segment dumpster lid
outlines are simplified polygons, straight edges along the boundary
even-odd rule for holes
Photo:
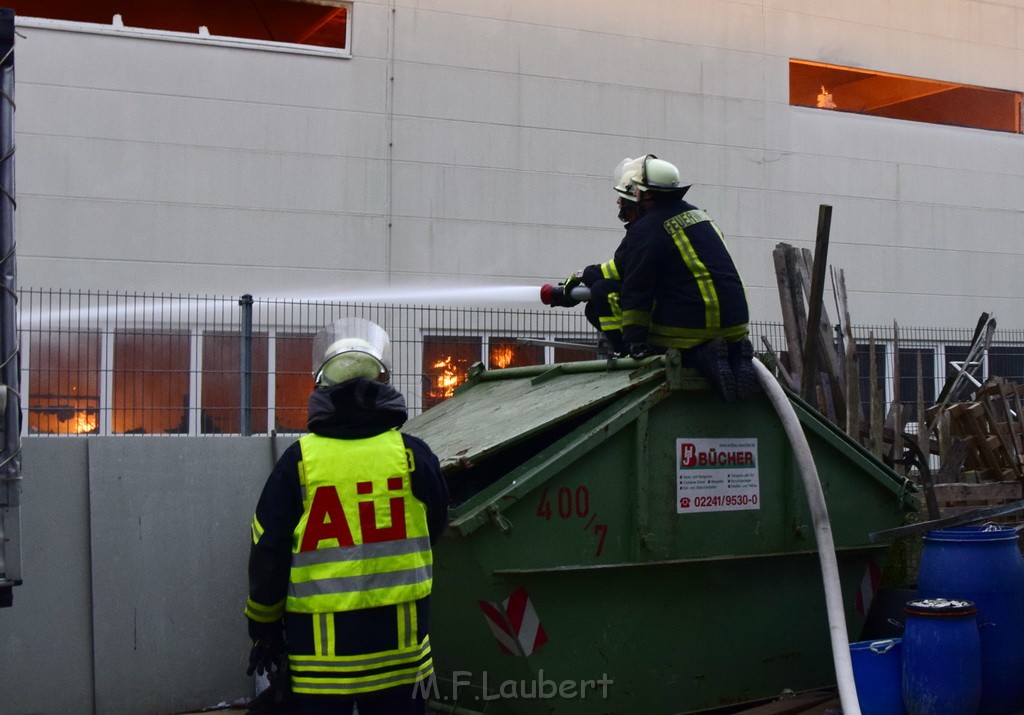
[[[638,361],[627,359],[611,361],[591,361],[489,371],[474,365],[468,382],[460,386],[453,398],[422,413],[407,422],[401,431],[424,439],[438,457],[444,473],[459,471],[504,448],[527,439],[553,425],[576,416],[652,381],[664,380],[664,359],[656,359],[638,369]]]

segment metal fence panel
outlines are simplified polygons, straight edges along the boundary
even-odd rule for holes
[[[312,387],[312,338],[321,327],[341,317],[363,317],[382,325],[392,339],[392,382],[405,396],[413,416],[448,398],[474,362],[493,368],[595,358],[598,336],[579,309],[521,309],[329,302],[218,296],[186,296],[23,289],[19,294],[25,415],[25,434],[191,435],[295,433],[305,430],[306,400]],[[854,327],[861,354],[866,359],[870,337],[875,340],[878,379],[890,399],[898,372],[903,402],[916,401],[917,353],[921,353],[926,399],[934,398],[945,378],[948,363],[965,355],[972,329],[899,327],[899,354],[893,351],[896,327]],[[984,366],[988,373],[1024,381],[1024,332],[999,333]],[[782,323],[752,322],[751,335],[756,350],[782,350],[786,343]],[[868,360],[860,360],[862,394],[868,394]]]

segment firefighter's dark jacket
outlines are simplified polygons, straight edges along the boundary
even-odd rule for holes
[[[262,536],[251,547],[249,562],[249,596],[251,602],[268,605],[282,602],[288,593],[293,534],[303,514],[303,503],[299,477],[301,446],[297,440],[281,455],[266,483],[256,509],[256,519],[263,528]],[[391,386],[358,377],[336,387],[316,389],[309,398],[308,427],[316,435],[344,440],[369,438],[399,427],[408,419],[403,396]],[[425,505],[430,539],[432,545],[440,537],[447,523],[448,493],[437,458],[425,443],[417,437],[401,434],[405,447],[411,453],[414,466],[410,478],[413,496]],[[371,612],[379,609],[365,609],[363,618],[346,619],[360,633],[349,633],[365,643],[352,645],[363,652],[378,650],[374,631],[379,630]],[[382,616],[385,623],[393,623],[393,616]],[[421,604],[425,622],[426,604]],[[252,636],[254,623],[250,620],[250,632]]]
[[[623,337],[626,343],[644,343],[664,347],[691,348],[716,336],[736,341],[747,334],[749,317],[743,284],[718,228],[706,213],[677,196],[660,196],[642,217],[631,225],[615,253],[614,262],[622,281],[620,303],[622,311]]]
[[[621,277],[618,271],[614,258],[603,263],[589,265],[582,269],[580,276],[580,282],[589,287],[593,287],[598,281],[607,280],[619,281]],[[627,231],[634,222],[628,222],[624,224]]]

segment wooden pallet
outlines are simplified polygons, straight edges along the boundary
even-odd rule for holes
[[[1013,480],[1024,480],[1024,385],[1017,385],[1001,379],[992,379],[976,392],[974,400],[955,404],[948,409],[951,436],[964,439],[968,447],[963,466],[966,471],[974,472],[978,482],[1003,482]]]
[[[1017,480],[999,482],[971,483],[962,482],[938,484],[933,486],[941,516],[951,516],[987,507],[1007,504],[1024,499],[1024,483]]]

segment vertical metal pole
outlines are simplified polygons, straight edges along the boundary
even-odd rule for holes
[[[252,325],[252,311],[253,299],[250,294],[246,294],[238,301],[241,308],[241,391],[240,400],[241,408],[240,431],[243,436],[250,436],[252,432],[252,340],[253,336]]]
[[[20,432],[21,428],[20,375],[17,329],[17,288],[14,231],[15,190],[14,165],[14,13],[11,9],[0,9],[0,380],[3,393],[3,432],[0,456],[0,607],[10,606],[12,602],[12,587],[21,583],[20,509],[21,484],[21,457]]]

